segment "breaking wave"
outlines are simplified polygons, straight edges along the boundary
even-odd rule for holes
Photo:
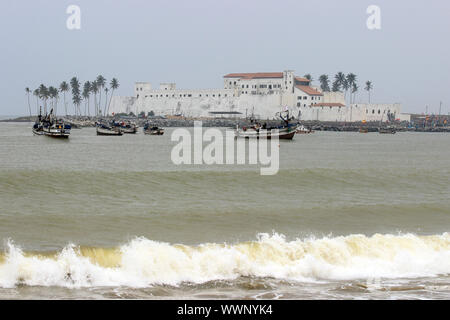
[[[232,280],[241,277],[266,277],[296,281],[339,280],[372,278],[376,277],[397,278],[425,277],[450,274],[450,233],[440,235],[420,236],[409,234],[400,235],[378,234],[369,237],[362,235],[299,239],[289,241],[281,234],[260,234],[256,241],[228,244],[207,243],[196,246],[191,246],[154,241],[144,238],[136,238],[123,246],[115,248],[97,248],[68,245],[60,251],[47,253],[25,252],[10,240],[6,243],[6,250],[0,257],[0,288],[8,288],[20,285],[33,286],[89,287],[102,286],[123,286],[140,288],[156,285],[178,285],[184,283],[202,283],[215,280]]]

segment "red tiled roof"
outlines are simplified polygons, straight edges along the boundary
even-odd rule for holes
[[[258,73],[231,73],[224,76],[224,78],[242,78],[247,79],[266,78],[283,78],[283,72],[260,72]]]
[[[295,87],[301,90],[309,95],[313,95],[322,96],[324,95],[315,89],[309,86],[300,85],[296,85]]]
[[[344,107],[345,105],[341,103],[338,103],[330,102],[328,103],[316,103],[311,105],[311,106],[318,107]]]
[[[310,80],[306,78],[299,77],[295,77],[296,82],[297,81],[304,82],[310,82]]]

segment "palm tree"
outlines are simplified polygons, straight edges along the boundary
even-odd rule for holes
[[[91,89],[91,83],[88,81],[84,82],[83,91],[82,95],[85,101],[85,115],[89,115],[90,116],[89,100]],[[86,102],[87,104],[87,113],[86,110]]]
[[[44,113],[47,114],[47,100],[49,96],[49,95],[47,87],[43,84],[42,83],[39,87],[39,95],[40,99],[42,99],[44,103]]]
[[[304,77],[305,78],[309,80],[310,82],[311,84],[313,80],[313,79],[311,75],[309,74],[305,74]]]
[[[116,90],[119,86],[118,80],[115,78],[113,78],[110,83],[111,93],[110,100],[108,106],[107,112],[109,115],[109,110],[111,102],[113,96],[114,90]]]
[[[332,85],[332,89],[330,89],[334,92],[336,92],[340,91],[341,86],[340,82],[336,79],[333,83]]]
[[[373,86],[371,82],[372,81],[367,81],[366,83],[366,87],[364,89],[368,91],[369,103],[370,105],[370,92],[373,88]]]
[[[321,84],[320,86],[323,92],[328,92],[330,91],[329,84],[329,80],[327,75],[324,74],[319,77],[319,81]]]
[[[101,75],[99,75],[96,80],[98,88],[99,88],[99,104],[98,102],[99,108],[100,113],[101,111],[101,93],[103,88],[104,88],[106,81],[106,79]]]
[[[352,86],[352,94],[354,95],[353,99],[353,103],[355,101],[356,97],[356,92],[357,92],[359,88],[356,82],[354,82]]]
[[[77,110],[81,110],[79,108],[80,105],[82,100],[79,94],[80,93],[73,95],[72,99],[73,103]]]
[[[77,114],[77,107],[79,109],[79,104],[76,104],[75,101],[78,100],[74,98],[77,97],[78,97],[81,102],[80,91],[80,85],[78,79],[75,77],[73,77],[70,82],[70,84],[72,88],[72,102],[73,100],[75,110],[75,114]],[[80,109],[79,111],[78,109],[78,113],[81,114]]]
[[[37,109],[37,114],[39,114],[39,97],[40,95],[39,90],[38,88],[34,90],[33,93],[33,94],[36,98],[37,107],[36,111]]]
[[[341,85],[343,90],[344,90],[344,101],[346,100],[346,96],[347,92],[350,87],[350,86],[347,80],[345,79],[347,78],[344,78]]]
[[[348,73],[346,77],[346,81],[349,89],[352,88],[352,94],[356,83],[356,75],[352,73]],[[352,96],[350,93],[350,105],[352,102]]]
[[[94,97],[95,113],[96,118],[98,115],[97,98],[98,86],[96,81],[95,79],[92,83],[91,81],[91,86],[90,91],[94,93]]]
[[[28,103],[29,110],[30,116],[30,117],[32,116],[31,112],[30,99],[30,93],[31,91],[28,86],[27,88],[26,86],[25,91],[27,95]]]
[[[52,107],[54,110],[54,114],[56,117],[57,111],[57,107],[58,91],[55,87],[51,86],[48,88],[49,96],[52,100]]]
[[[67,108],[66,97],[66,93],[69,89],[69,86],[66,81],[63,81],[60,85],[59,89],[62,93],[63,92],[64,97],[64,101],[65,113],[67,117]]]
[[[346,78],[344,73],[343,72],[339,72],[335,75],[335,79],[339,81],[338,82],[342,85],[344,82]]]

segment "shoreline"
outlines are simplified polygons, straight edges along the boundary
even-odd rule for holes
[[[137,118],[126,117],[122,120],[130,120],[135,121],[138,126],[142,127],[146,122],[150,122],[154,125],[160,127],[194,127],[194,121],[202,121],[202,127],[236,127],[236,125],[243,126],[249,125],[250,121],[246,119],[230,118],[160,118]],[[352,122],[322,121],[313,121],[299,121],[300,124],[315,131],[357,132],[362,128],[366,129],[370,132],[378,132],[379,127],[387,127],[386,123],[381,124],[377,121],[371,122]],[[450,126],[429,126],[425,127],[419,125],[413,126],[408,122],[405,121],[394,124],[397,131],[422,132],[450,132]],[[92,127],[97,118],[89,117],[79,117],[69,116],[65,119],[75,127],[73,128]],[[29,122],[34,122],[36,117],[22,116],[20,117],[0,120],[0,122],[14,122],[18,123]],[[278,125],[281,120],[257,120],[263,123],[270,125]],[[85,125],[79,125],[78,121],[88,119],[92,123]]]

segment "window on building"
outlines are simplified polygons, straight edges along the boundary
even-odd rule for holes
[[[188,97],[192,97],[192,94],[188,94]]]
[[[372,111],[372,114],[376,113],[375,112],[374,108]]]
[[[378,109],[378,114],[380,114],[380,109]]]
[[[298,102],[297,105],[297,107],[301,107],[301,103]]]
[[[199,94],[199,98],[200,97],[203,95]]]

